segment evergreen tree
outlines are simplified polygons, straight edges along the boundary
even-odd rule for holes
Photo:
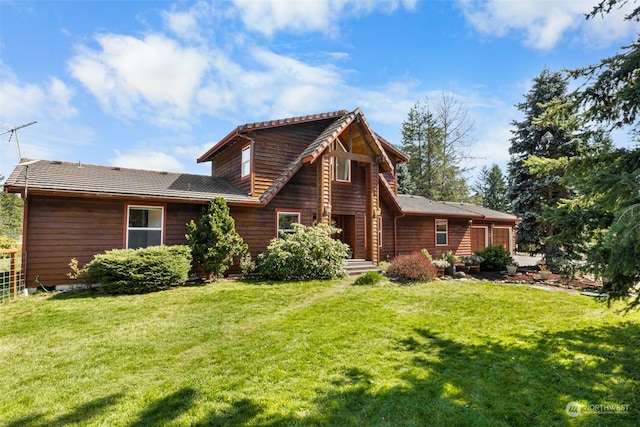
[[[228,207],[224,198],[218,196],[211,200],[210,204],[203,212],[198,226],[192,219],[187,225],[188,233],[185,237],[192,252],[194,269],[205,275],[207,279],[215,279],[232,265],[234,257],[240,257],[247,251],[248,247],[235,229],[235,221],[231,216]]]
[[[491,168],[483,166],[474,188],[476,196],[481,199],[482,206],[492,209],[504,212],[508,212],[511,208],[510,201],[507,195],[507,185],[501,169],[497,164],[493,164]]]
[[[438,168],[443,166],[443,158],[442,140],[440,136],[440,130],[437,126],[432,113],[429,109],[428,103],[422,103],[418,101],[409,111],[407,120],[402,123],[402,149],[410,158],[407,168],[415,185],[415,194],[432,199],[440,199],[440,193],[438,189],[442,187],[439,182]]]
[[[413,195],[417,194],[417,188],[413,180],[408,167],[407,163],[400,163],[396,165],[397,173],[397,179],[398,193],[402,194]]]
[[[432,111],[428,101],[422,103],[418,101],[410,110],[407,119],[402,126],[402,149],[410,158],[407,167],[416,188],[415,194],[436,200],[464,201],[469,198],[467,185],[463,174],[467,171],[460,166],[464,156],[462,150],[469,140],[473,123],[468,120],[464,108],[456,101],[443,95],[442,99],[437,103]]]
[[[564,127],[551,121],[542,122],[537,119],[545,113],[546,106],[553,101],[565,99],[567,95],[567,82],[560,73],[544,69],[534,80],[533,86],[525,96],[524,102],[517,104],[517,108],[524,114],[523,120],[511,122],[513,126],[510,151],[511,157],[509,165],[509,186],[508,197],[513,203],[513,212],[521,218],[522,222],[518,228],[517,235],[519,244],[529,251],[543,252],[550,267],[555,269],[560,248],[549,238],[557,232],[553,225],[539,220],[545,206],[556,206],[562,198],[568,198],[570,194],[569,189],[560,182],[562,175],[560,170],[549,171],[546,176],[534,176],[523,163],[532,155],[552,159],[575,156],[580,145],[580,139],[575,137]]]

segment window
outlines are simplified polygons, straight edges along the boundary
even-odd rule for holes
[[[241,177],[245,177],[249,175],[251,171],[251,145],[247,145],[242,149],[241,170]]]
[[[300,223],[300,213],[296,212],[278,212],[277,217],[277,231],[279,237],[283,233],[293,233],[293,223]]]
[[[161,245],[163,242],[163,230],[164,208],[160,207],[136,206],[128,206],[127,231],[127,237],[126,247],[134,249],[150,246]]]
[[[337,157],[331,157],[331,167],[332,179],[336,181],[343,182],[351,182],[351,160]],[[335,141],[332,146],[332,149],[335,151],[346,153],[347,151],[340,141]]]
[[[378,216],[378,245],[379,247],[383,247],[383,231],[382,220],[382,216]]]
[[[445,219],[435,219],[436,245],[439,246],[444,246],[448,244],[448,221]]]

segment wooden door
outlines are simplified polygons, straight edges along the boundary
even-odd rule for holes
[[[481,251],[485,249],[487,245],[487,227],[471,227],[471,252],[474,253],[478,251]]]
[[[507,227],[493,227],[493,246],[501,246],[511,253],[512,248],[511,247],[511,228]]]

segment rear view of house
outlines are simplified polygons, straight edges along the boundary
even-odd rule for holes
[[[198,159],[198,163],[211,163],[211,174],[207,176],[120,168],[45,160],[25,161],[15,169],[5,184],[6,191],[21,194],[26,199],[23,253],[27,281],[39,274],[42,281],[53,285],[66,284],[69,260],[76,257],[81,264],[90,261],[94,255],[110,249],[185,243],[186,222],[199,219],[202,208],[215,196],[224,196],[236,223],[236,228],[254,256],[265,250],[271,239],[289,231],[293,222],[309,225],[321,223],[333,224],[343,230],[334,237],[348,244],[356,257],[376,262],[424,248],[433,253],[451,251],[463,256],[491,244],[499,244],[512,251],[514,230],[518,220],[515,216],[468,204],[439,202],[397,193],[396,165],[408,160],[406,156],[374,132],[360,109],[341,111],[240,125]]]

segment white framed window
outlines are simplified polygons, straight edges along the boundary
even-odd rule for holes
[[[383,246],[383,233],[382,220],[382,216],[378,216],[378,245],[381,249]]]
[[[351,182],[351,160],[342,158],[332,157],[331,160],[331,168],[332,180],[343,182]],[[343,144],[338,140],[332,144],[332,149],[335,151],[346,153],[347,151]]]
[[[435,222],[436,246],[446,246],[448,243],[448,219],[436,219]]]
[[[164,207],[160,206],[141,206],[129,205],[127,211],[127,220],[126,247],[134,249],[144,247],[161,245],[163,242],[164,218]]]
[[[251,146],[250,144],[242,148],[241,165],[241,177],[245,177],[248,176],[251,172]]]
[[[298,212],[279,211],[277,214],[277,235],[279,236],[283,233],[293,233],[293,223],[300,223],[300,213]]]

